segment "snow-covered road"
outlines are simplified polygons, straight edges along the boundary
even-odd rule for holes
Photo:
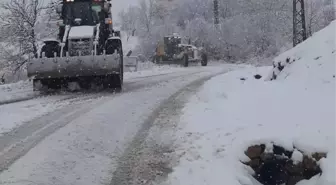
[[[46,97],[0,106],[1,114],[0,128],[5,128],[0,137],[0,184],[30,185],[35,184],[67,184],[90,185],[111,183],[112,175],[117,168],[121,156],[132,140],[144,127],[148,127],[148,120],[154,120],[153,115],[161,105],[167,103],[165,100],[175,101],[169,97],[183,89],[188,88],[188,84],[197,81],[199,85],[205,80],[212,76],[226,72],[234,66],[217,65],[205,67],[193,67],[183,70],[178,70],[163,74],[156,74],[152,76],[135,76],[126,80],[124,92],[119,94],[110,94],[106,93],[79,95],[67,95],[54,97]],[[18,117],[25,111],[24,118]]]

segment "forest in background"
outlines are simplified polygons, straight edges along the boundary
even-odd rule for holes
[[[213,59],[231,61],[245,61],[252,58],[268,58],[292,47],[293,27],[293,0],[219,0],[219,28],[215,30],[214,23],[214,9],[213,0],[140,0],[140,6],[131,6],[127,11],[121,12],[120,16],[122,19],[122,29],[128,32],[129,35],[137,35],[140,39],[140,49],[143,54],[148,57],[153,56],[157,42],[167,35],[174,33],[178,33],[184,38],[186,43],[190,39],[195,46],[204,46]],[[335,13],[334,0],[306,0],[306,12],[307,30],[309,36],[328,25],[331,21],[335,19]]]

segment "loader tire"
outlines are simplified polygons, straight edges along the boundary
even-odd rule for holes
[[[42,80],[34,79],[33,82],[33,91],[46,92],[47,92],[48,88],[47,84],[43,83]]]
[[[123,87],[123,69],[121,69],[121,73],[117,75],[116,74],[114,80],[115,86],[115,91],[117,92],[121,92]]]
[[[60,48],[57,42],[46,42],[44,46],[41,48],[41,52],[40,57],[42,57],[42,53],[46,54],[45,55],[45,57],[50,58],[54,58],[55,52],[57,56],[59,56],[60,50]]]
[[[207,55],[206,54],[202,54],[201,59],[201,65],[203,66],[207,66],[208,62]]]
[[[189,65],[189,58],[188,54],[184,54],[183,61],[184,67],[188,67]]]
[[[120,58],[120,63],[119,70],[117,74],[113,74],[109,75],[108,80],[109,85],[106,87],[111,88],[113,88],[116,92],[120,92],[122,91],[124,75],[124,71],[123,56],[122,43],[120,39],[116,39],[114,40],[109,40],[106,44],[106,54],[114,54],[116,51]],[[106,86],[105,84],[104,86]]]
[[[115,87],[115,91],[117,92],[121,92],[123,87],[124,73],[123,55],[123,53],[122,49],[118,49],[118,51],[120,58],[121,61],[120,62],[119,74],[115,75],[114,81]]]
[[[103,77],[104,79],[103,85],[104,89],[108,89],[113,91],[116,92],[120,92],[122,91],[123,83],[123,68],[120,68],[120,70],[119,74],[111,74]]]
[[[62,80],[58,79],[34,79],[33,82],[33,91],[36,91],[41,93],[42,94],[48,94],[50,93],[58,90],[61,89],[62,85]]]

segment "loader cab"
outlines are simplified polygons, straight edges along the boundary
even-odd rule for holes
[[[168,36],[164,37],[164,49],[167,56],[172,57],[174,55],[179,53],[180,52],[179,49],[179,44],[181,44],[181,39],[182,41],[181,37],[177,36],[178,35],[174,35],[172,36]]]
[[[64,0],[63,3],[61,15],[61,19],[62,19],[65,25],[78,26],[86,25],[91,26],[97,25],[99,23],[105,19],[104,10],[104,1],[102,0]]]
[[[111,5],[109,0],[63,0],[63,2],[55,9],[60,16],[61,25],[59,23],[59,39],[62,40],[64,33],[65,29],[65,25],[76,26],[94,26],[100,23],[102,30],[105,30],[106,34],[110,34],[113,30],[112,19],[112,15],[110,11]]]
[[[68,48],[70,48],[68,40],[64,41],[64,36],[68,33],[66,29],[67,26],[69,26],[71,31],[73,27],[84,26],[88,26],[95,27],[93,36],[99,34],[99,43],[97,47],[97,52],[101,54],[103,52],[105,44],[110,35],[115,33],[113,29],[111,9],[111,5],[110,0],[65,0],[56,8],[57,12],[60,16],[60,19],[58,39],[61,42],[66,42],[65,46],[63,51],[71,50]],[[65,53],[63,52],[63,57]],[[76,30],[80,30],[80,28]]]

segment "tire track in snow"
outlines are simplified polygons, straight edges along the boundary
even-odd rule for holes
[[[206,70],[197,70],[199,71],[194,71],[170,74],[161,78],[155,77],[149,80],[141,82],[138,81],[125,83],[125,90],[121,93],[113,94],[106,92],[107,93],[90,94],[83,97],[75,95],[56,101],[83,101],[76,104],[71,104],[67,106],[41,117],[40,117],[28,122],[8,133],[0,136],[0,172],[5,170],[17,160],[23,156],[32,148],[36,146],[39,142],[59,129],[65,126],[75,119],[88,112],[96,106],[105,102],[107,98],[111,98],[122,95],[123,93],[127,93],[168,81],[198,73],[207,72]],[[92,99],[92,103],[88,101]]]
[[[158,122],[162,124],[170,123],[174,119],[173,116],[177,116],[183,107],[185,102],[180,99],[186,99],[188,95],[195,91],[205,82],[215,76],[225,73],[227,71],[222,71],[222,72],[207,76],[193,82],[181,89],[177,92],[161,103],[159,107],[155,110],[152,113],[142,125],[141,129],[137,133],[119,160],[117,168],[114,172],[111,180],[110,185],[145,185],[149,184],[156,179],[155,175],[160,176],[165,176],[170,172],[169,167],[165,166],[166,165],[165,161],[161,161],[159,165],[157,164],[153,165],[149,164],[144,165],[148,167],[154,169],[143,169],[142,163],[150,163],[153,157],[157,157],[164,156],[165,153],[170,153],[165,150],[169,150],[169,147],[163,146],[164,150],[159,149],[161,153],[157,153],[158,150],[154,147],[163,147],[161,146],[148,146],[148,143],[145,143],[150,133],[151,128]],[[134,168],[140,168],[141,172],[137,172]],[[159,172],[159,174],[155,173]]]
[[[72,99],[78,98],[78,96],[89,96],[93,94],[100,94],[100,92],[94,92],[90,91],[86,92],[85,91],[79,94],[76,93],[74,94],[70,92],[65,92],[65,94],[62,94],[62,92],[58,92],[45,95],[43,94],[34,94],[23,97],[18,98],[14,98],[9,100],[0,101],[0,106],[10,104],[23,102],[40,98],[45,98],[59,96],[70,96],[61,99],[58,101],[64,101]],[[143,81],[146,79],[150,79],[150,78],[167,76],[181,73],[182,72],[175,73],[177,72],[167,72],[167,73],[152,75],[140,77],[135,77],[127,79],[128,82],[129,80],[128,84],[131,84]],[[188,71],[184,71],[189,75],[192,74],[196,74],[194,73],[188,73]],[[179,77],[181,76],[180,74]]]
[[[84,97],[92,95],[91,93],[84,93],[86,92],[78,94],[77,93],[73,94],[74,93],[67,93],[63,94],[59,93],[46,95],[31,95],[24,97],[11,99],[11,100],[0,101],[0,106],[2,106],[10,104],[19,103],[31,100],[40,99],[44,99],[48,100],[48,98],[59,98],[56,102],[66,101],[68,100],[75,99],[80,97]]]

